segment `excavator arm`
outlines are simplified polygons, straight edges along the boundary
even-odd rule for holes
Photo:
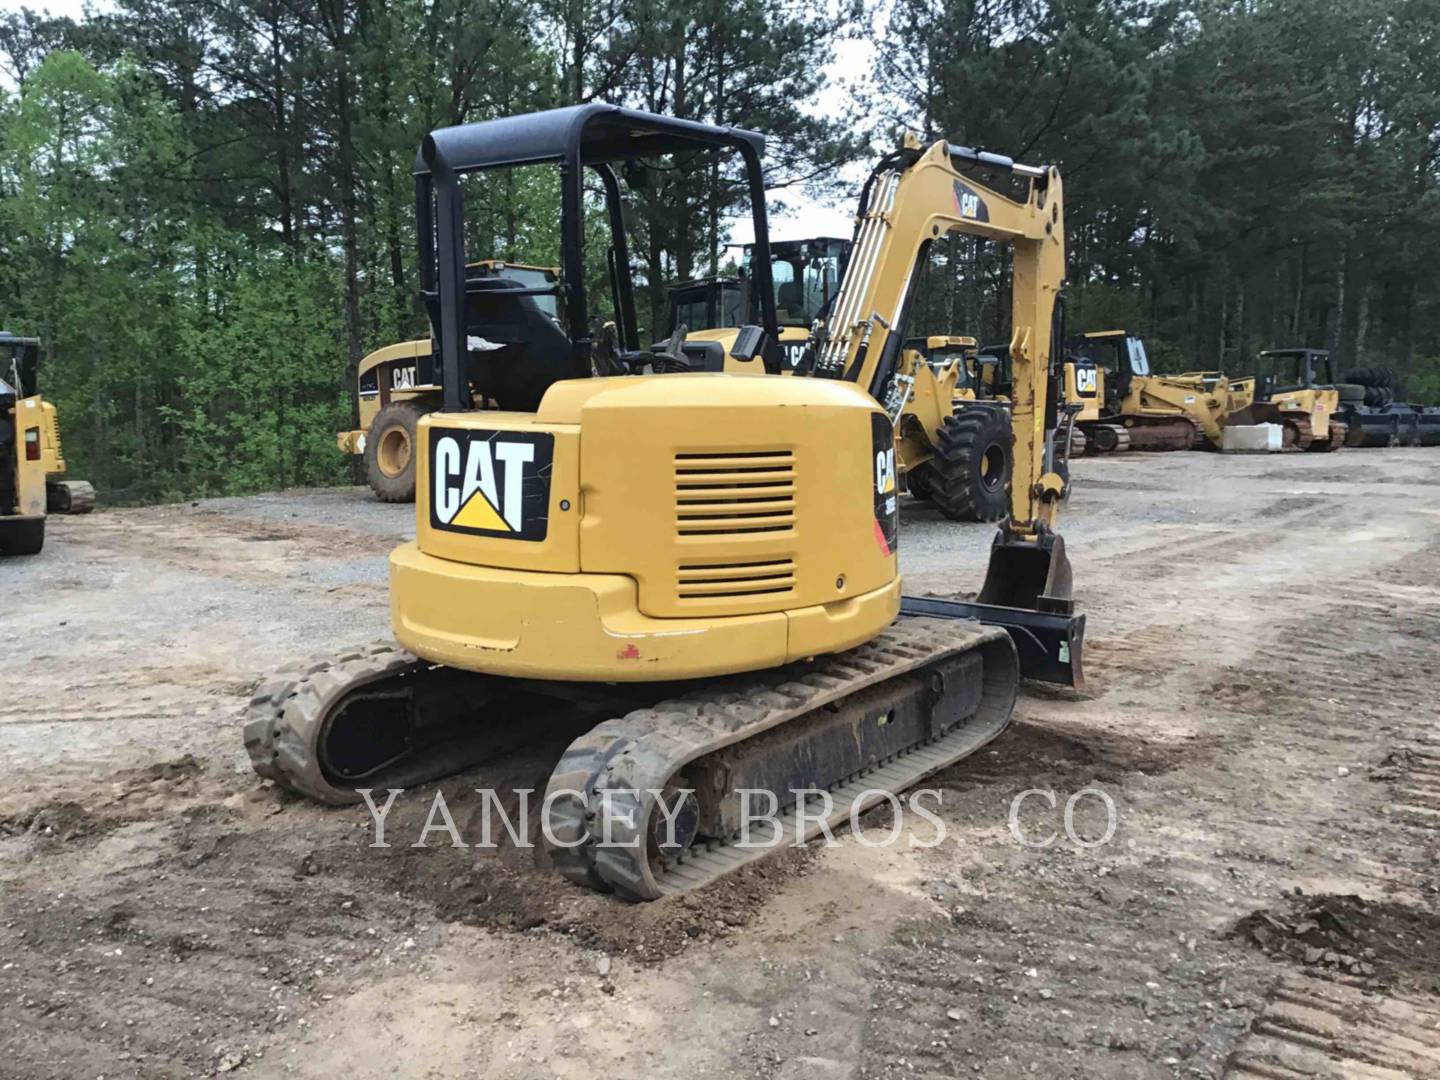
[[[1077,686],[1083,681],[1080,652],[1085,617],[1074,613],[1071,567],[1055,525],[1066,482],[1056,469],[1054,435],[1058,416],[1057,303],[1065,272],[1063,186],[1057,168],[1025,166],[1004,157],[940,141],[925,149],[909,138],[904,146],[878,163],[862,190],[851,260],[827,319],[817,329],[808,360],[815,376],[846,379],[866,388],[897,419],[911,390],[899,369],[909,312],[930,244],[947,233],[963,233],[1011,245],[1013,256],[1010,356],[1013,374],[1010,416],[1014,440],[1010,514],[1001,524],[977,604],[907,597],[904,608],[916,614],[947,615],[1006,626],[1015,640],[1027,675]],[[1015,191],[1006,195],[974,177],[980,171],[1011,176]]]

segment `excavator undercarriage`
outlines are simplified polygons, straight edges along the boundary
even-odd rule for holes
[[[982,748],[1008,725],[1019,679],[1017,654],[1004,630],[963,621],[906,617],[858,649],[760,672],[675,683],[646,683],[622,688],[565,683],[566,696],[556,698],[557,686],[505,680],[433,665],[384,642],[279,672],[257,689],[248,709],[244,740],[258,774],[320,801],[341,805],[360,802],[360,791],[408,788],[483,764],[533,736],[509,723],[517,711],[590,715],[596,726],[565,750],[546,791],[554,865],[569,880],[644,901],[702,884],[831,826]],[[738,792],[808,792],[806,801],[747,806]],[[610,843],[599,844],[606,818],[613,823]],[[755,831],[745,834],[746,815],[757,815]]]

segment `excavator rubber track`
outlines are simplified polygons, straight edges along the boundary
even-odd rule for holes
[[[870,642],[851,651],[762,672],[677,684],[678,696],[603,721],[569,745],[550,780],[552,834],[563,846],[550,848],[553,865],[567,880],[634,900],[649,900],[699,886],[820,832],[815,806],[802,821],[797,807],[776,803],[779,834],[757,848],[736,847],[734,831],[711,830],[685,852],[658,858],[644,839],[656,806],[645,788],[663,789],[682,768],[698,770],[769,737],[777,759],[802,763],[794,785],[829,792],[833,804],[824,821],[833,829],[870,806],[976,751],[1004,730],[1010,719],[1020,675],[1016,650],[1005,630],[967,622],[906,616]],[[290,666],[258,686],[247,709],[243,737],[255,771],[282,787],[333,806],[358,803],[360,789],[406,788],[444,778],[514,748],[531,736],[529,726],[497,723],[487,707],[535,685],[436,666],[384,640]],[[607,844],[581,840],[607,804],[618,827]],[[360,760],[344,748],[379,743],[379,755]],[[903,708],[909,708],[910,728],[898,722]],[[770,764],[763,747],[755,760]]]
[[[411,787],[455,773],[505,749],[504,733],[491,725],[471,722],[491,697],[495,679],[432,664],[384,640],[283,668],[258,686],[248,706],[242,733],[255,772],[283,787],[330,805],[360,803],[359,788]]]
[[[759,674],[724,679],[600,725],[572,743],[553,774],[547,792],[556,869],[575,883],[609,890],[628,900],[646,901],[699,887],[792,845],[802,843],[858,813],[982,748],[1008,726],[1020,677],[1015,649],[1005,631],[976,624],[906,617],[864,646],[840,654]],[[812,792],[803,806],[792,797],[788,806],[776,795],[773,816],[745,842],[724,811],[745,775],[769,774],[751,790]],[[719,820],[722,827],[700,828],[671,854],[657,841],[657,796],[686,789],[693,782],[699,805],[691,809],[700,821]],[[893,722],[899,728],[907,708],[915,737],[898,746],[875,734]],[[746,765],[744,754],[753,744],[755,757]],[[677,804],[666,802],[676,818],[683,816]],[[789,782],[776,785],[776,768]]]

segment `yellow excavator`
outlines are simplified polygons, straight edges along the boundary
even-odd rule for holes
[[[26,395],[24,387],[35,385],[38,368],[39,340],[0,331],[0,554],[25,555],[39,554],[44,547],[46,514],[85,514],[95,506],[95,491],[88,482],[64,479],[67,469],[62,450],[55,406],[37,394]]]
[[[1076,417],[1092,452],[1102,453],[1127,449],[1152,451],[1200,448],[1218,449],[1229,403],[1229,383],[1219,372],[1193,372],[1177,375],[1158,375],[1151,371],[1143,339],[1122,329],[1086,333],[1070,340],[1068,350],[1073,358],[1090,362],[1094,370],[1092,392],[1098,387],[1099,415]]]
[[[414,448],[419,418],[441,405],[441,391],[433,341],[428,337],[387,345],[366,355],[358,365],[356,392],[357,429],[336,433],[337,446],[342,452],[362,458],[368,485],[382,502],[412,502],[415,496]],[[469,264],[466,272],[475,277],[504,277],[535,288],[557,283],[559,269],[488,259]],[[553,317],[557,313],[553,299],[537,298],[537,304]],[[500,351],[515,343],[486,339],[487,347]]]
[[[432,131],[415,161],[421,282],[439,352],[443,406],[418,421],[416,539],[391,553],[391,617],[398,644],[386,642],[279,672],[255,691],[243,736],[257,773],[328,803],[359,802],[359,790],[405,787],[477,765],[514,744],[582,727],[551,775],[542,811],[550,862],[569,881],[643,901],[701,886],[775,850],[775,843],[802,841],[978,750],[1005,729],[1021,676],[1080,684],[1084,615],[1075,614],[1069,561],[1054,526],[1064,485],[1052,466],[1054,306],[1065,255],[1060,174],[943,142],[886,156],[865,185],[870,214],[833,311],[793,378],[753,377],[708,369],[714,350],[678,338],[644,348],[636,324],[621,179],[629,162],[665,167],[724,151],[739,160],[754,218],[760,323],[740,328],[733,354],[766,376],[783,369],[769,265],[761,135],[596,103]],[[892,384],[904,338],[914,268],[935,236],[963,227],[1014,247],[1012,363],[1015,482],[977,603],[902,597],[897,558],[898,518]],[[493,172],[528,165],[559,166],[562,282],[544,288],[466,274],[463,186],[493,181]],[[589,296],[584,249],[602,230],[585,219],[587,173],[604,194],[610,296]],[[470,343],[506,326],[520,350],[503,361]],[[984,190],[971,174],[981,169],[1013,178],[1015,200]],[[771,796],[759,832],[747,833],[757,792]],[[558,301],[558,322],[536,305],[540,296]]]

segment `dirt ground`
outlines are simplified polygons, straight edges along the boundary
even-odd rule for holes
[[[0,728],[0,1076],[22,1078],[242,1075],[316,1077],[990,1077],[1440,1077],[1440,709],[1440,455],[1419,449],[1292,456],[1132,455],[1081,463],[1064,527],[1087,625],[1087,689],[1074,694],[1026,688],[1013,726],[988,749],[933,779],[948,837],[939,847],[911,847],[930,827],[907,816],[897,846],[865,846],[888,830],[885,811],[831,849],[793,852],[710,890],[639,907],[583,892],[533,868],[521,852],[412,847],[434,791],[401,797],[379,850],[365,809],[320,809],[261,784],[248,769],[237,721],[251,687],[282,661],[386,634],[385,552],[410,531],[411,508],[375,505],[361,489],[310,491],[55,519],[44,556],[0,563],[6,694]],[[900,546],[909,592],[963,593],[978,586],[991,529],[951,525],[907,502]],[[473,840],[476,787],[542,786],[559,744],[499,761],[441,785]],[[1066,800],[1090,788],[1074,805],[1074,841],[1062,828]]]

